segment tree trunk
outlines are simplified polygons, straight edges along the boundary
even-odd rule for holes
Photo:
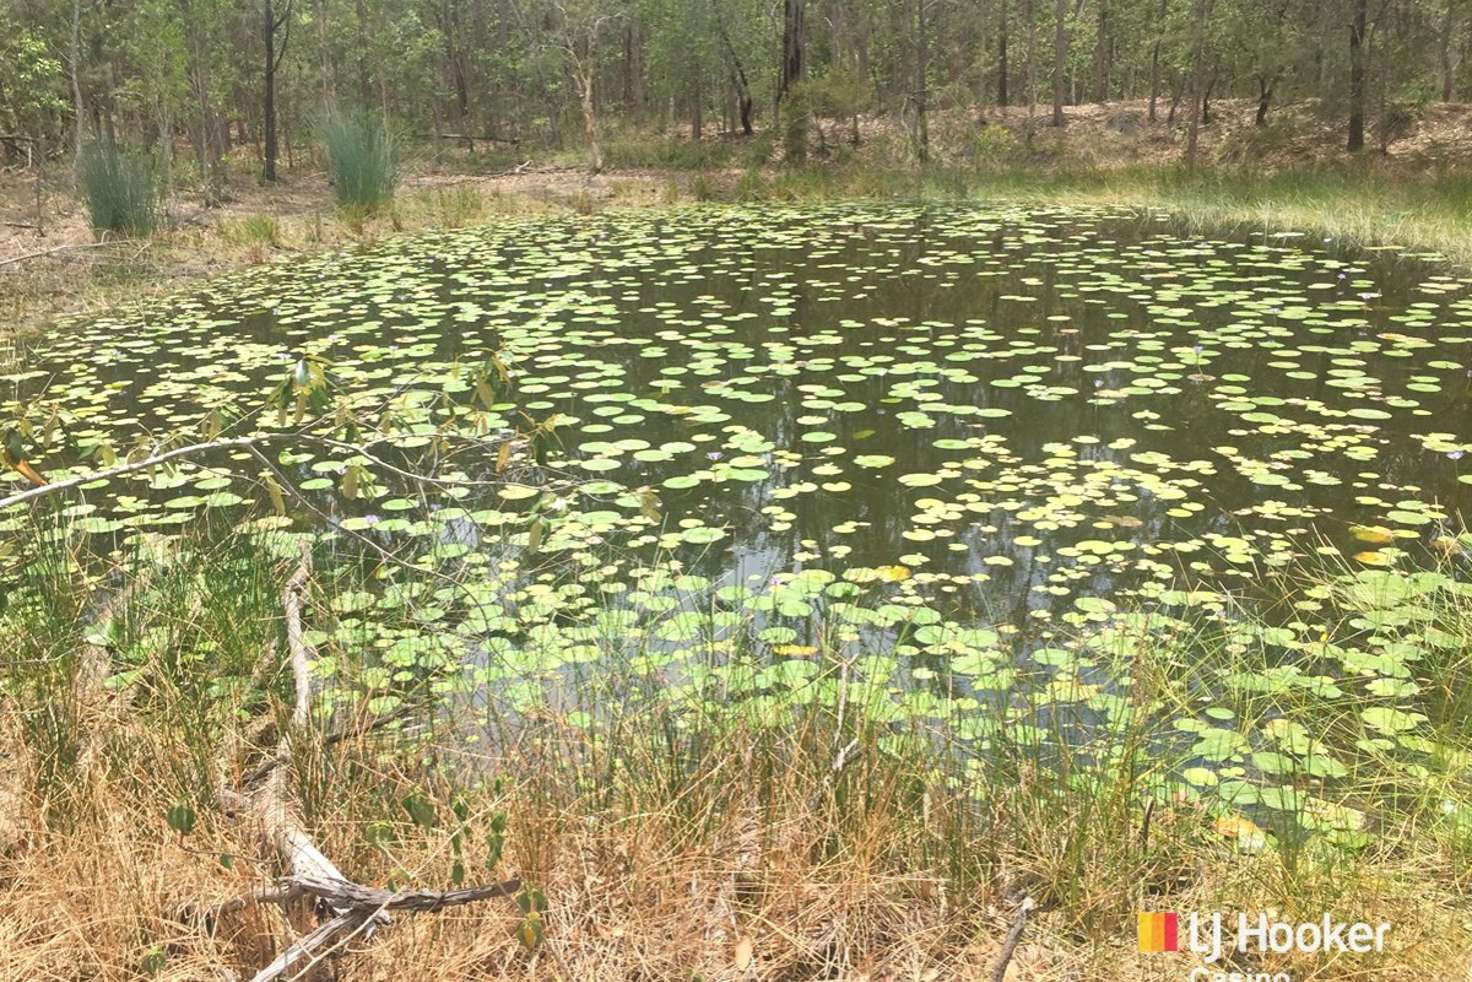
[[[915,62],[916,77],[915,82],[915,136],[917,159],[922,165],[929,162],[928,108],[928,64],[929,58],[928,27],[926,19],[927,0],[914,0]]]
[[[335,72],[333,68],[328,40],[329,36],[326,7],[324,0],[315,0],[314,17],[316,23],[319,52],[319,70],[322,76],[321,83],[323,107],[329,111],[335,107],[336,100],[335,83]]]
[[[1110,42],[1109,31],[1109,0],[1097,0],[1097,14],[1098,34],[1095,51],[1095,69],[1096,79],[1095,102],[1102,106],[1108,102],[1110,80],[1109,51]]]
[[[74,118],[74,153],[79,161],[83,146],[83,122],[85,114],[79,80],[81,0],[73,0],[69,49],[69,73],[73,99]]]
[[[1202,62],[1207,21],[1210,13],[1211,0],[1196,0],[1193,49],[1190,84],[1192,99],[1185,160],[1188,165],[1194,165],[1197,151],[1199,125],[1201,121],[1201,108],[1204,89],[1202,77]]]
[[[1362,150],[1364,141],[1365,70],[1363,44],[1366,28],[1368,0],[1354,0],[1354,14],[1350,29],[1350,61],[1349,110],[1347,150],[1353,152]]]
[[[739,117],[743,135],[748,136],[753,135],[754,100],[747,75],[723,21],[719,19],[719,7],[717,13],[718,32],[731,64],[737,99]]]
[[[999,66],[997,84],[997,100],[1000,108],[1006,108],[1009,104],[1008,81],[1008,33],[1007,0],[1000,0],[1000,16],[998,50]]]
[[[1441,101],[1446,102],[1452,101],[1455,73],[1453,60],[1451,56],[1451,42],[1456,20],[1455,15],[1459,0],[1446,0],[1446,7],[1443,17],[1440,35],[1440,46],[1439,57],[1441,73]]]
[[[780,103],[794,85],[801,81],[805,73],[805,0],[784,0],[783,39],[782,63],[776,102]],[[785,146],[788,159],[797,162],[803,161],[806,155],[807,107],[800,107],[785,124]]]
[[[1067,35],[1066,30],[1067,0],[1055,0],[1055,17],[1052,126],[1061,127],[1065,124],[1063,110],[1065,85],[1065,72],[1067,56]]]
[[[1027,61],[1026,65],[1028,106],[1028,121],[1027,138],[1031,139],[1037,103],[1036,55],[1037,39],[1037,27],[1035,6],[1036,0],[1024,0],[1024,15],[1027,26]]]
[[[1259,127],[1266,125],[1265,124],[1275,83],[1275,79],[1262,75],[1258,76],[1259,95],[1254,124]]]
[[[692,95],[691,140],[696,141],[701,140],[703,135],[703,104],[702,81],[699,71],[696,71],[691,90]]]
[[[262,0],[263,23],[264,72],[263,95],[263,128],[264,132],[263,179],[268,182],[276,181],[277,136],[276,128],[275,85],[276,56],[275,51],[275,38],[276,22],[272,0]]]
[[[1149,105],[1148,114],[1148,121],[1154,123],[1157,118],[1157,104],[1159,89],[1159,60],[1161,44],[1161,33],[1164,28],[1165,19],[1168,12],[1167,7],[1168,0],[1161,0],[1156,23],[1156,36],[1152,46],[1151,57]]]
[[[589,170],[593,175],[603,171],[604,163],[594,97],[594,74],[596,62],[596,48],[590,39],[585,59],[578,58],[570,43],[569,52],[572,57],[572,72],[575,85],[578,91],[579,103],[584,125],[584,135],[589,148]]]
[[[781,71],[778,92],[778,100],[786,95],[790,88],[804,77],[805,0],[784,0],[784,10]]]

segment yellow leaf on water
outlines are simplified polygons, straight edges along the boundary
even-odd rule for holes
[[[1440,552],[1444,555],[1449,556],[1459,555],[1465,551],[1461,543],[1455,538],[1448,536],[1441,536],[1430,541],[1430,546]]]
[[[902,582],[910,578],[911,570],[906,566],[897,564],[877,567],[875,571],[879,580],[892,583]]]
[[[1235,839],[1239,849],[1245,852],[1258,852],[1266,847],[1266,836],[1259,826],[1247,818],[1239,816],[1220,816],[1215,819],[1214,827],[1219,834]]]
[[[739,940],[735,947],[734,959],[735,967],[741,971],[745,971],[751,964],[753,957],[753,942],[751,938],[746,937]]]
[[[1358,540],[1372,544],[1379,545],[1387,544],[1393,541],[1395,537],[1391,530],[1382,526],[1357,525],[1349,526],[1350,533]]]
[[[1357,561],[1365,565],[1381,567],[1393,565],[1391,560],[1381,552],[1370,550],[1372,551],[1364,551],[1354,554],[1353,558]]]
[[[787,657],[802,657],[814,655],[818,651],[815,647],[806,645],[788,644],[774,646],[773,650],[775,654]]]

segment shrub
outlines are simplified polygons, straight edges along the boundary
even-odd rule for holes
[[[92,229],[99,232],[108,231],[134,236],[146,236],[156,228],[159,218],[160,190],[153,162],[147,155],[124,152],[111,143],[89,145],[79,158],[78,175]]]
[[[335,114],[328,118],[322,128],[322,139],[329,163],[329,175],[338,204],[344,207],[373,210],[392,200],[398,177],[397,149],[392,136],[377,118],[356,114]]]

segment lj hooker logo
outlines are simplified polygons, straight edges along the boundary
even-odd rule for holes
[[[1242,955],[1297,952],[1310,954],[1382,952],[1391,927],[1390,923],[1342,922],[1325,913],[1320,920],[1296,923],[1272,919],[1266,913],[1238,914],[1233,922],[1219,913],[1181,915],[1174,912],[1139,912],[1138,917],[1138,949],[1145,953],[1190,951],[1209,964],[1217,962],[1229,951]],[[1287,974],[1225,974],[1198,967],[1190,973],[1191,982],[1287,982]]]

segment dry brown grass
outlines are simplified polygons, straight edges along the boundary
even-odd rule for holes
[[[759,782],[750,747],[732,746],[681,794],[669,800],[635,796],[614,808],[504,757],[446,771],[447,754],[402,753],[381,739],[349,741],[300,755],[290,774],[317,842],[350,875],[372,885],[395,881],[434,890],[449,887],[452,793],[470,802],[466,828],[479,831],[496,810],[508,815],[506,853],[495,871],[486,870],[484,842],[476,833],[464,839],[468,883],[516,874],[540,884],[550,900],[542,946],[530,953],[514,937],[521,913],[505,899],[397,919],[374,936],[354,938],[329,959],[333,978],[358,980],[528,978],[582,980],[719,979],[974,979],[988,976],[1020,895],[1041,874],[1040,859],[1060,851],[1070,818],[1056,814],[1052,825],[1010,826],[1008,843],[976,843],[1004,857],[993,881],[962,890],[938,869],[915,864],[917,840],[935,837],[937,858],[948,827],[943,800],[909,815],[883,780],[861,822],[839,813],[795,768]],[[278,873],[254,823],[201,804],[198,826],[186,837],[169,830],[164,815],[189,746],[156,728],[116,719],[105,737],[106,755],[63,803],[21,791],[12,821],[21,832],[0,854],[0,978],[33,980],[136,979],[151,954],[166,954],[152,977],[177,980],[247,978],[311,925],[300,911],[294,928],[272,907],[214,919],[213,907],[269,882]],[[1369,856],[1285,872],[1279,858],[1207,849],[1158,903],[1173,909],[1273,909],[1310,919],[1323,911],[1394,923],[1394,955],[1370,961],[1293,957],[1260,966],[1301,980],[1450,978],[1466,970],[1466,904],[1434,856]],[[1133,952],[1132,902],[1103,869],[1085,881],[1081,903],[1036,914],[1007,975],[1013,980],[1154,979],[1184,974],[1185,956],[1144,956]],[[441,822],[429,830],[412,824],[396,803],[409,790],[423,790],[435,804]],[[1188,837],[1192,812],[1161,810],[1156,835]],[[693,819],[682,807],[703,795],[706,807]],[[1088,909],[1123,912],[1091,925]],[[1105,837],[1127,838],[1133,830],[1100,829]],[[13,763],[26,764],[19,743],[11,743]]]
[[[701,837],[666,811],[607,814],[556,804],[525,782],[475,799],[472,826],[494,809],[508,812],[509,843],[501,869],[535,877],[551,899],[543,947],[530,955],[512,936],[521,914],[505,900],[399,919],[375,937],[355,940],[336,960],[342,978],[377,979],[412,977],[430,979],[513,978],[618,979],[709,978],[974,978],[993,955],[1004,924],[978,897],[952,897],[931,873],[896,869],[888,863],[882,826],[858,834],[850,851],[818,859],[829,824],[783,794],[781,820],[766,820],[750,809],[717,818],[715,834]],[[169,958],[156,977],[174,979],[246,977],[289,941],[290,930],[274,911],[254,909],[211,926],[205,912],[272,877],[252,824],[207,811],[187,838],[168,830],[152,769],[159,753],[185,755],[188,749],[120,730],[107,763],[70,802],[65,820],[44,816],[39,800],[28,799],[18,821],[25,832],[0,859],[0,979],[134,979],[151,950],[162,949]],[[325,793],[315,830],[325,851],[366,883],[382,882],[391,874],[429,888],[447,887],[448,828],[418,829],[406,821],[396,822],[397,841],[383,850],[365,843],[364,828],[405,776],[383,772],[376,781],[336,782]],[[472,839],[467,845],[467,866],[482,870],[483,853]],[[334,769],[365,752],[359,747],[335,751]],[[1040,949],[1028,949],[1021,961],[1044,963]],[[228,870],[218,859],[223,853],[236,857]],[[751,963],[738,968],[747,942]]]

